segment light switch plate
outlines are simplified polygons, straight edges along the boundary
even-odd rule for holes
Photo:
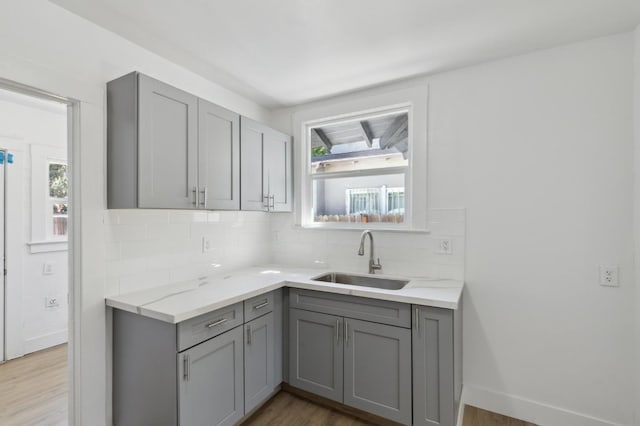
[[[452,253],[452,240],[450,239],[440,239],[437,242],[436,254],[451,255]]]

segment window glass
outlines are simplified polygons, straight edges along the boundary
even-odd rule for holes
[[[68,189],[67,164],[50,162],[49,165],[49,204],[50,208],[49,212],[52,224],[51,232],[53,237],[63,237],[67,235],[68,231]]]
[[[377,223],[395,226],[405,224],[406,181],[409,174],[410,145],[409,140],[409,110],[405,106],[367,114],[354,114],[347,118],[326,121],[307,127],[307,141],[310,153],[307,173],[312,199],[311,212],[305,213],[311,224],[322,226],[338,223],[352,224]]]

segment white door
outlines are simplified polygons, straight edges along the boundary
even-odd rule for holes
[[[2,160],[0,163],[0,362],[5,360],[5,295],[6,291],[5,276],[5,191],[5,166],[7,159],[7,152],[3,150],[0,150],[0,156]]]

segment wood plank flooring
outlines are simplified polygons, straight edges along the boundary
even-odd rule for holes
[[[12,360],[0,365],[0,425],[7,426],[68,426],[68,388],[67,365],[67,345],[65,344]]]
[[[68,426],[68,406],[67,345],[61,345],[56,347],[35,353],[0,365],[0,426]],[[355,417],[315,403],[287,392],[280,392],[268,402],[242,425],[249,426],[364,426],[372,424]],[[474,407],[466,406],[463,426],[536,426],[530,423],[503,416]]]

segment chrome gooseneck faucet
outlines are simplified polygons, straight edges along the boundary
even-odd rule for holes
[[[369,265],[369,269],[368,273],[374,274],[376,270],[379,270],[383,267],[380,263],[380,259],[378,258],[376,263],[374,260],[374,239],[372,234],[370,230],[365,230],[362,234],[359,248],[358,255],[363,256],[364,254],[364,246],[367,235],[369,236],[370,240],[370,252]]]

